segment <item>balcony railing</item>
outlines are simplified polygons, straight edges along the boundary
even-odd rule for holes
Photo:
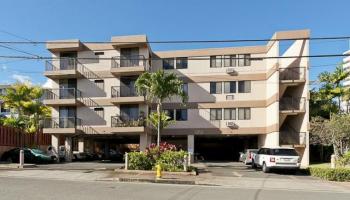
[[[305,103],[306,101],[304,97],[300,98],[292,97],[282,97],[279,102],[279,107],[281,111],[305,111]]]
[[[137,93],[135,88],[131,86],[112,86],[111,89],[111,96],[112,98],[123,97],[131,97],[142,96]]]
[[[51,71],[68,70],[75,70],[77,69],[77,65],[78,63],[76,58],[58,58],[60,59],[55,59],[50,61],[46,61],[45,66],[45,71]]]
[[[135,55],[133,56],[117,56],[112,58],[111,61],[111,66],[112,68],[129,67],[138,67],[142,66],[146,68],[146,60],[144,56],[142,55]]]
[[[61,88],[57,89],[46,89],[44,90],[44,94],[43,96],[44,100],[64,99],[74,99],[80,97],[81,97],[81,91],[74,88]]]
[[[140,115],[138,119],[131,118],[127,116],[122,116],[118,115],[116,116],[112,116],[111,119],[111,127],[140,127],[145,126],[145,118],[141,116]]]
[[[76,128],[76,126],[81,125],[81,121],[79,118],[73,117],[60,117],[56,118],[45,118],[43,124],[43,128]]]
[[[295,67],[291,68],[280,68],[280,80],[287,80],[291,81],[300,80],[305,80],[305,67]]]

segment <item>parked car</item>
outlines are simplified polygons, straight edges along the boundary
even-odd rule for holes
[[[244,162],[244,161],[246,158],[246,153],[244,152],[239,152],[240,156],[239,155],[239,160],[240,162]]]
[[[246,149],[244,155],[245,153],[244,160],[242,162],[246,165],[250,165],[252,162],[253,157],[258,151],[258,149]]]
[[[261,167],[263,172],[267,173],[272,169],[279,169],[298,170],[300,167],[300,158],[298,154],[295,150],[294,148],[279,147],[275,147],[273,148],[262,148],[253,156],[252,165],[253,168]]]
[[[27,163],[49,163],[54,162],[58,159],[57,158],[56,156],[51,156],[39,149],[36,149],[24,148],[24,162]],[[10,163],[15,162],[13,163],[18,163],[19,161],[20,148],[15,148],[3,153],[3,154],[1,158],[2,161],[5,161]]]
[[[83,152],[73,151],[73,156],[72,160],[75,161],[92,161],[98,159],[97,155],[87,152]]]

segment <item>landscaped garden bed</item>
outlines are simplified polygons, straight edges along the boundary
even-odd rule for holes
[[[132,152],[128,153],[127,158],[128,167],[127,165],[128,172],[130,170],[135,170],[140,172],[147,173],[147,171],[154,173],[157,165],[160,166],[162,171],[169,172],[186,172],[186,174],[193,174],[196,170],[196,169],[188,165],[188,152],[182,150],[178,150],[178,149],[175,145],[164,142],[158,146],[151,144],[145,151],[141,152]]]

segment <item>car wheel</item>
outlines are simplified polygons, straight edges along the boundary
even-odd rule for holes
[[[252,160],[252,164],[251,165],[253,169],[256,169],[257,167],[254,161],[255,160]]]
[[[263,163],[262,170],[264,173],[268,173],[270,169],[266,166],[266,163]]]

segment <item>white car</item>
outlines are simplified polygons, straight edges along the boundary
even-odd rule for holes
[[[252,162],[252,167],[254,168],[261,167],[263,172],[267,173],[268,172],[272,169],[279,169],[298,170],[300,167],[300,158],[298,154],[295,150],[294,148],[278,147],[274,147],[272,148],[261,148],[254,156]]]

